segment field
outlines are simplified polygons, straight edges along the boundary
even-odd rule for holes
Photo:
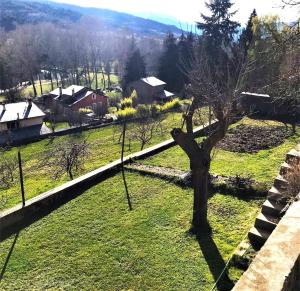
[[[85,140],[90,144],[90,152],[85,162],[83,171],[75,174],[78,176],[88,172],[120,158],[121,150],[121,146],[118,142],[121,130],[119,126],[109,126],[104,128],[86,131],[82,133],[58,137],[53,140],[45,140],[27,145],[22,147],[21,151],[23,163],[24,183],[26,200],[53,188],[67,181],[68,177],[65,175],[58,180],[54,180],[51,175],[51,169],[44,167],[41,161],[47,152],[54,151],[57,145],[63,142]],[[166,118],[163,122],[163,133],[159,130],[155,133],[154,137],[146,147],[150,146],[170,138],[170,130],[174,127],[181,125],[181,113],[169,113],[164,116]],[[11,207],[21,202],[20,187],[16,182],[12,187],[0,193],[5,199],[4,205],[1,205],[2,209]],[[125,149],[125,154],[129,154],[140,150],[140,143],[137,141],[132,141],[130,150],[127,145]],[[17,148],[13,148],[4,154],[5,158],[10,159],[15,158],[17,154]],[[133,129],[134,123],[129,126],[129,131]],[[64,123],[61,127],[65,127]]]
[[[0,290],[36,290],[53,289],[108,290],[210,290],[232,253],[250,229],[263,201],[257,200],[243,200],[233,196],[220,193],[212,193],[209,203],[209,221],[212,228],[213,236],[194,237],[188,233],[192,203],[192,190],[176,186],[163,180],[127,173],[127,181],[133,205],[133,211],[128,211],[121,176],[117,175],[90,189],[78,197],[0,244],[0,262],[3,278],[0,282]],[[236,280],[240,274],[233,270],[231,279]]]
[[[31,85],[32,86],[28,86],[21,91],[21,95],[25,98],[31,96],[33,96],[33,86]],[[44,81],[43,79],[42,84],[43,94],[48,94],[51,90],[51,85],[50,81]],[[103,81],[102,76],[99,72],[97,75],[98,81],[98,87],[103,88],[104,88],[104,84]],[[114,85],[118,83],[118,77],[113,74],[110,76],[111,82]],[[41,96],[41,90],[39,81],[36,81],[35,84],[38,96]],[[95,78],[92,82],[91,87],[95,89],[96,89],[96,82]],[[56,89],[57,85],[55,80],[53,80],[53,88]],[[85,81],[82,81],[80,85],[85,86]],[[107,83],[107,75],[104,76],[106,81]],[[91,75],[91,80],[92,78],[92,73]]]

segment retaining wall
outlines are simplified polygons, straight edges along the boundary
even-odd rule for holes
[[[20,204],[10,209],[0,213],[0,242],[13,233],[54,210],[61,205],[81,194],[84,190],[88,189],[101,181],[114,174],[119,170],[122,164],[121,160],[117,160],[113,162],[97,169],[51,190],[26,201],[26,205],[24,207]],[[172,138],[163,142],[139,152],[129,155],[124,158],[124,165],[135,160],[139,160],[157,154],[176,145],[175,141]],[[204,134],[209,129],[216,128],[217,122],[213,121],[211,125],[206,125],[199,127],[194,130],[194,134],[196,137]]]
[[[232,290],[237,291],[293,291],[300,290],[300,200],[293,203],[288,210],[266,242],[265,244],[258,253],[253,261]]]

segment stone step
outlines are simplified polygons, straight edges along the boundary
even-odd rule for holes
[[[262,213],[266,215],[271,215],[276,217],[280,217],[280,213],[283,208],[284,208],[286,204],[284,203],[280,203],[267,199],[264,203],[262,207]]]
[[[286,162],[290,164],[291,163],[295,163],[295,162],[299,163],[300,161],[300,152],[295,149],[293,149],[287,153],[286,158]]]
[[[260,213],[257,217],[255,223],[255,227],[265,230],[272,231],[275,229],[280,219],[272,216],[270,215],[266,215],[262,213]]]
[[[281,203],[286,203],[287,199],[287,197],[279,190],[274,186],[272,186],[272,187],[268,192],[268,198],[269,200]]]
[[[274,185],[277,189],[281,191],[287,189],[288,183],[289,182],[285,179],[284,178],[282,175],[278,175],[274,181]]]
[[[280,175],[284,176],[292,169],[291,165],[286,162],[284,162],[281,166],[280,171]]]
[[[252,227],[248,233],[248,237],[251,244],[255,249],[257,249],[263,246],[265,242],[268,238],[271,235],[272,231],[262,229],[254,226],[255,227]]]

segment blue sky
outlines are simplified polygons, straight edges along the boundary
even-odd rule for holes
[[[110,9],[137,15],[151,15],[156,14],[177,19],[179,22],[186,23],[193,23],[200,19],[200,13],[206,10],[204,0],[53,0],[53,1],[89,7],[109,8]],[[281,0],[234,0],[235,4],[234,9],[238,11],[235,18],[242,23],[246,22],[253,8],[257,9],[259,15],[270,14],[279,14],[284,21],[291,21],[296,20],[299,16],[299,10],[295,9],[281,9],[282,4]]]

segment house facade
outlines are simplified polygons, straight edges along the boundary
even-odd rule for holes
[[[4,104],[4,103],[0,105],[0,133],[4,133],[8,131],[25,128],[36,127],[42,127],[43,121],[46,114],[31,101],[29,100],[25,102],[23,102]]]
[[[88,88],[81,86],[73,85],[65,89],[59,88],[54,90],[48,94],[48,102],[47,100],[48,105],[54,102],[60,104],[65,108],[73,111],[77,111],[82,108],[89,109],[93,110],[96,114],[96,111],[101,112],[107,112],[108,108],[108,98],[102,92],[98,90],[94,91]]]
[[[157,78],[152,76],[152,77],[143,78],[137,81],[136,81],[129,83],[126,89],[126,94],[130,95],[134,89],[137,93],[139,100],[140,103],[149,104],[157,102],[160,103],[164,103],[171,100],[174,96],[174,94],[165,90],[166,83],[162,81]]]

